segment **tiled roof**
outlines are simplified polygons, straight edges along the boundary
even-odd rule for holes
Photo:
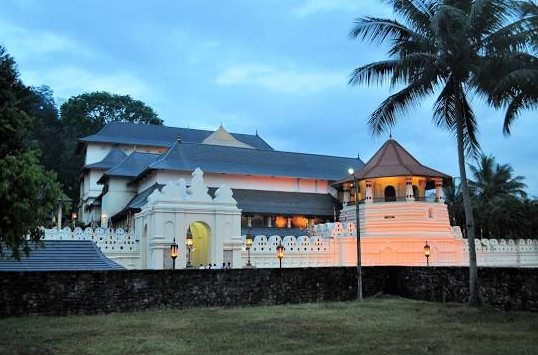
[[[84,142],[102,142],[122,144],[151,146],[170,147],[177,139],[180,135],[182,142],[201,143],[214,132],[213,131],[155,125],[139,124],[120,122],[111,122],[95,134],[79,139],[79,149]],[[257,135],[230,133],[234,138],[257,149],[263,149],[270,150],[273,148]]]
[[[98,183],[102,183],[110,177],[135,177],[137,176],[159,157],[159,154],[139,152],[134,151],[128,156],[120,162],[104,173],[98,181]]]
[[[82,168],[87,169],[100,169],[107,170],[115,166],[127,157],[127,155],[122,149],[118,148],[114,148],[99,162],[86,165]]]
[[[240,189],[232,189],[233,193],[233,197],[237,202],[238,209],[241,209],[243,214],[255,213],[260,214],[287,215],[324,216],[328,217],[334,214],[333,207],[338,211],[341,207],[339,201],[329,194],[304,193],[296,192],[268,191]],[[121,212],[112,217],[114,221],[129,210],[137,212],[147,203],[148,196],[156,189],[161,190],[164,185],[155,184],[136,195],[126,206]],[[211,187],[208,192],[213,197],[217,188]]]
[[[443,173],[423,165],[407,151],[395,140],[389,139],[383,145],[366,164],[362,169],[356,170],[355,175],[359,180],[371,178],[405,176],[411,176],[434,177],[446,179],[451,179],[451,177]],[[335,185],[354,180],[352,175],[342,180],[338,181]]]
[[[250,228],[241,228],[241,234],[246,236],[247,230],[253,236],[263,235],[267,237],[277,235],[282,237],[289,236],[293,236],[297,237],[302,236],[310,236],[310,231],[305,229],[297,228],[287,228],[265,227],[254,227]]]
[[[8,256],[0,259],[0,271],[32,271],[77,270],[102,270],[125,269],[106,257],[92,241],[66,240],[48,240],[44,242],[44,248],[40,247],[34,247],[28,257],[24,256],[18,261]]]
[[[193,171],[198,167],[208,173],[220,173],[250,175],[287,177],[315,179],[334,181],[343,178],[350,167],[359,170],[364,164],[360,159],[310,154],[287,152],[271,150],[265,150],[176,142],[168,151],[160,156],[147,170]]]

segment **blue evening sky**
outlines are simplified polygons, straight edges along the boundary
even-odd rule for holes
[[[167,125],[215,130],[222,123],[230,132],[258,133],[276,149],[355,157],[358,152],[363,160],[368,160],[388,137],[371,137],[366,126],[366,118],[390,92],[388,87],[348,87],[348,74],[356,67],[385,57],[385,48],[351,40],[348,34],[355,17],[368,15],[392,17],[390,9],[376,0],[283,0],[247,1],[190,0],[174,1],[93,0],[79,1],[3,0],[0,15],[0,42],[17,61],[23,81],[28,85],[49,85],[60,100],[89,91],[102,90],[134,96],[154,108]],[[502,112],[496,112],[477,99],[473,103],[479,120],[480,138],[484,152],[494,155],[500,163],[511,163],[517,174],[526,176],[531,194],[538,195],[538,170],[535,166],[538,146],[534,124],[536,112],[526,114],[514,125],[512,137],[502,136]],[[449,134],[434,127],[430,121],[433,98],[401,120],[392,135],[423,164],[458,177],[455,142]]]

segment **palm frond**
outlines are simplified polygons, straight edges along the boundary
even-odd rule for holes
[[[530,95],[526,93],[520,93],[512,99],[508,105],[507,110],[505,116],[503,127],[503,132],[506,136],[511,134],[510,127],[513,123],[519,116],[521,113],[521,111],[538,108],[538,94]]]
[[[388,97],[372,114],[368,120],[368,126],[373,135],[379,135],[394,126],[398,118],[404,117],[409,109],[417,106],[421,99],[430,94],[433,93],[433,86],[432,81],[424,80],[413,82],[408,86],[400,91]]]

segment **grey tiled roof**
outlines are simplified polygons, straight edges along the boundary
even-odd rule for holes
[[[254,175],[317,179],[333,181],[341,179],[347,175],[348,168],[352,167],[357,171],[365,165],[360,159],[320,155],[267,150],[249,149],[244,148],[176,142],[168,151],[160,156],[147,170],[193,171],[199,166],[204,172]]]
[[[113,148],[101,161],[91,164],[85,165],[83,169],[100,169],[107,170],[115,166],[127,157],[127,155],[124,151],[119,148]]]
[[[241,234],[245,236],[248,230],[252,236],[264,235],[268,237],[276,235],[283,237],[288,236],[293,236],[297,237],[302,236],[310,236],[310,231],[304,229],[298,228],[287,228],[265,227],[254,227],[250,228],[241,228]]]
[[[340,209],[340,202],[329,194],[306,193],[292,192],[253,190],[239,189],[233,189],[233,197],[236,201],[243,214],[249,214],[290,215],[323,216],[328,217],[333,215],[333,208]],[[155,184],[136,195],[126,206],[122,211],[111,218],[115,220],[119,218],[129,210],[137,212],[147,203],[148,196],[156,189],[161,190],[164,185]],[[213,196],[217,188],[209,188],[209,194]]]
[[[97,133],[80,139],[79,143],[90,142],[105,142],[122,144],[151,146],[170,147],[177,139],[179,135],[184,142],[200,143],[206,138],[213,133],[213,131],[155,125],[139,124],[120,122],[111,122],[104,127]],[[257,149],[273,149],[260,136],[254,135],[231,133],[236,139]]]
[[[105,172],[101,177],[97,183],[103,183],[107,178],[112,176],[119,177],[136,177],[160,156],[158,154],[139,152],[133,152],[120,162],[110,169]]]
[[[29,271],[62,270],[101,270],[124,269],[124,268],[106,257],[92,241],[66,240],[62,240],[56,241],[52,240],[44,241],[45,248],[33,247],[28,258],[24,256],[18,261],[10,257],[0,259],[0,271]]]
[[[328,194],[305,193],[255,190],[233,189],[233,196],[243,213],[250,213],[284,215],[328,216],[333,216],[333,207],[339,210],[339,201]]]

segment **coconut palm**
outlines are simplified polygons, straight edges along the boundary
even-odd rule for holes
[[[406,112],[431,95],[437,94],[432,117],[434,124],[454,134],[456,139],[469,249],[469,303],[476,303],[477,267],[476,262],[474,221],[466,170],[466,154],[476,155],[480,149],[477,139],[477,122],[468,97],[472,94],[486,98],[490,97],[494,80],[498,76],[499,68],[506,72],[516,54],[525,51],[528,42],[520,36],[522,26],[511,27],[514,11],[514,0],[386,0],[400,20],[366,17],[357,19],[350,35],[355,38],[388,44],[389,59],[368,64],[354,70],[351,75],[350,84],[383,84],[387,82],[399,91],[389,96],[369,117],[368,124],[372,134],[380,134],[391,128]]]
[[[475,197],[483,202],[489,202],[495,198],[503,198],[509,196],[521,198],[526,198],[526,191],[525,193],[526,184],[522,181],[526,178],[522,176],[514,176],[513,169],[509,164],[500,164],[496,163],[495,158],[491,156],[482,155],[478,161],[478,166],[470,166],[471,171],[474,179],[472,183],[475,189]]]
[[[524,110],[538,108],[538,60],[535,55],[529,55],[526,50],[530,50],[534,54],[538,53],[538,4],[531,0],[516,1],[514,16],[519,19],[506,28],[505,32],[515,37],[517,32],[518,49],[523,48],[524,50],[513,53],[510,65],[500,66],[491,69],[497,70],[501,79],[491,78],[488,84],[487,94],[489,98],[489,102],[498,108],[506,107],[503,131],[506,135],[510,135],[510,126]]]

